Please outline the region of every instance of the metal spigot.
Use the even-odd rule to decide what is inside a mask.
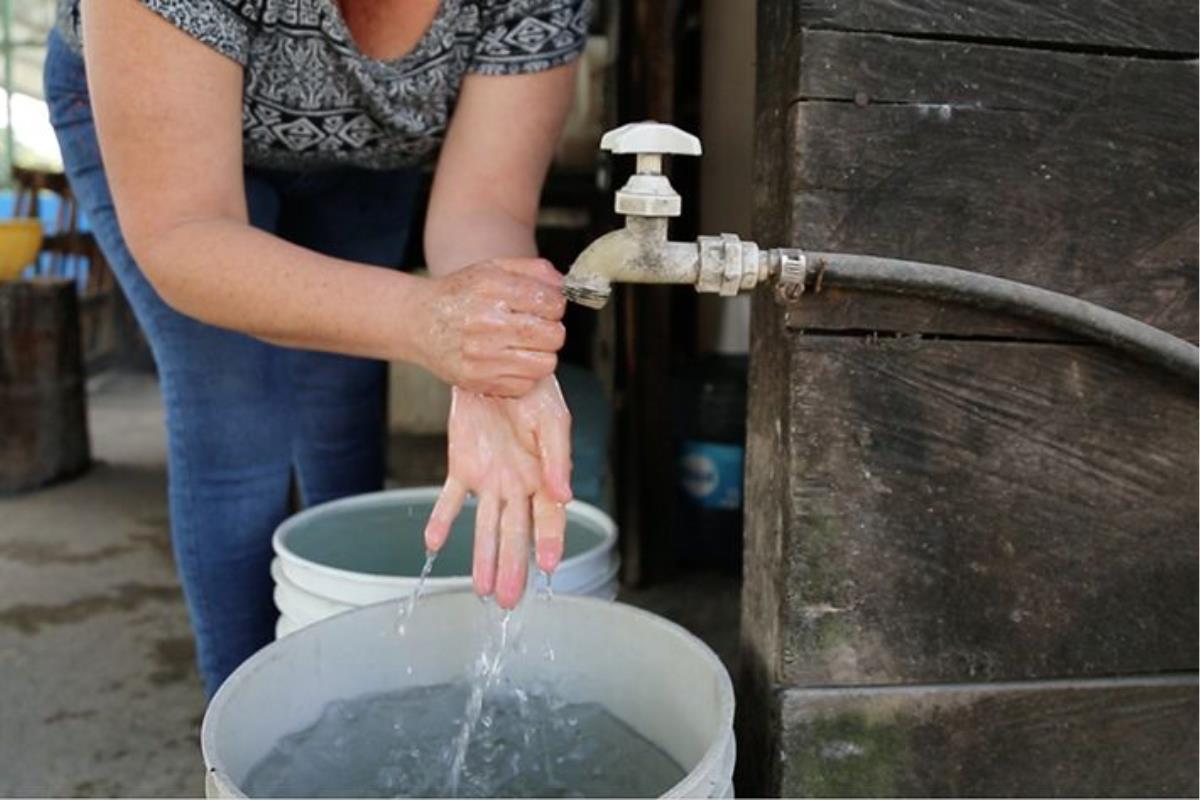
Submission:
[[[615,154],[636,154],[637,170],[615,194],[615,210],[625,218],[624,227],[600,237],[581,253],[567,274],[564,289],[569,300],[594,308],[603,307],[611,293],[612,281],[669,284],[693,284],[698,291],[731,295],[750,289],[768,277],[768,260],[753,242],[743,242],[733,234],[699,237],[695,243],[672,242],[667,239],[669,218],[681,215],[682,200],[662,171],[662,157],[667,154],[699,156],[702,151],[700,139],[673,126],[654,122],[629,123],[604,134],[600,147]]]

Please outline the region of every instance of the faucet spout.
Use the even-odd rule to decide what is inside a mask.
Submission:
[[[596,309],[602,308],[607,303],[613,282],[675,284],[696,284],[699,273],[699,247],[697,243],[671,242],[667,240],[667,220],[659,217],[627,217],[625,226],[602,236],[590,244],[573,263],[565,279],[564,292],[569,300]]]
[[[568,300],[595,309],[604,308],[611,294],[611,284],[615,265],[622,264],[629,260],[634,245],[624,229],[618,229],[596,239],[582,251],[570,268],[564,280],[564,294]]]

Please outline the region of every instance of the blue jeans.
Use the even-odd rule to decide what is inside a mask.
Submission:
[[[166,305],[145,277],[125,246],[102,163],[81,59],[52,34],[45,64],[45,92],[70,185],[150,344],[159,374],[166,412],[171,530],[175,556],[196,638],[199,666],[209,697],[242,661],[272,639],[276,619],[269,568],[272,532],[288,513],[293,473],[305,505],[382,488],[386,367],[378,361],[279,347],[184,316]],[[371,171],[347,168],[308,173],[289,173],[246,168],[245,187],[251,224],[297,244],[334,257],[383,266],[399,267],[406,242],[416,179],[415,171]]]

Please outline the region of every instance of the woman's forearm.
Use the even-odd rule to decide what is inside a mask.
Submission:
[[[472,264],[489,259],[535,257],[537,249],[532,226],[499,210],[459,211],[446,218],[432,217],[427,221],[424,242],[428,269],[433,276],[445,275]]]
[[[385,269],[323,256],[233,219],[216,218],[179,223],[140,247],[132,241],[135,256],[163,299],[178,311],[215,326],[236,330],[276,344],[384,359],[400,359],[419,362],[420,312],[426,305],[427,280]]]

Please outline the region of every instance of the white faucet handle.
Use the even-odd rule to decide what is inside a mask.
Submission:
[[[600,141],[600,148],[615,154],[669,154],[699,156],[702,152],[701,142],[699,138],[672,125],[649,121],[626,124],[605,133]]]

